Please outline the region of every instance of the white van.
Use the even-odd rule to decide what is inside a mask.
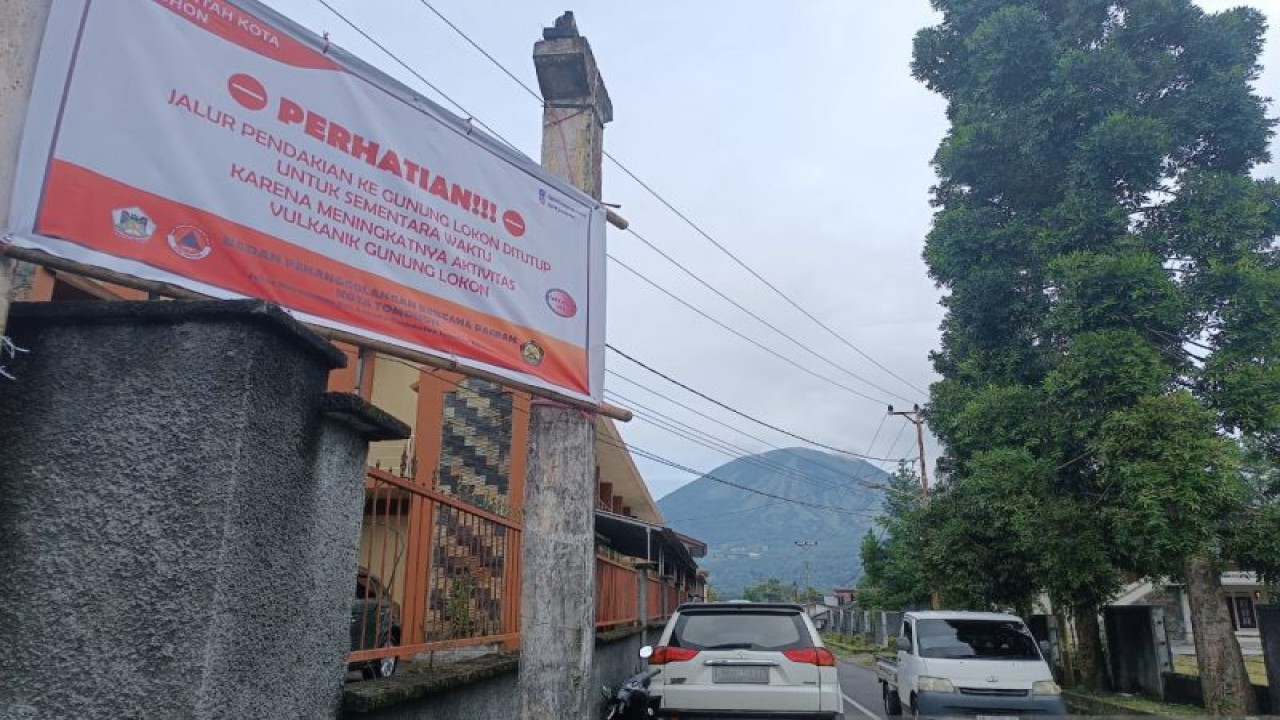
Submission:
[[[876,664],[888,715],[895,716],[907,711],[920,717],[975,716],[980,720],[1035,715],[1066,716],[1060,690],[1036,640],[1018,616],[996,613],[945,611],[922,611],[905,613],[897,643],[897,661],[882,660]]]

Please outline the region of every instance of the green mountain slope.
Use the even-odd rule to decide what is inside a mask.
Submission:
[[[788,583],[802,583],[804,558],[807,551],[812,586],[824,590],[853,583],[860,574],[859,544],[867,529],[872,527],[881,504],[882,490],[872,486],[885,484],[889,474],[864,461],[803,448],[791,448],[735,459],[711,471],[708,475],[762,492],[820,506],[845,508],[855,513],[835,512],[769,498],[704,476],[659,499],[658,505],[671,528],[708,543],[708,555],[698,563],[710,571],[710,585],[725,598],[737,597],[743,587],[774,576]],[[794,543],[801,540],[817,541],[818,545],[805,552]]]

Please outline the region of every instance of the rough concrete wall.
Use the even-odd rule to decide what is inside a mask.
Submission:
[[[9,327],[19,344],[32,350],[15,365],[20,382],[0,384],[0,644],[0,717],[320,717],[333,712],[345,654],[349,596],[359,516],[359,465],[347,431],[326,430],[318,410],[332,356],[284,322],[263,321],[261,304],[112,303],[82,307],[16,306]],[[338,450],[316,466],[321,448]],[[187,318],[177,317],[198,305],[204,308]]]
[[[519,718],[519,699],[517,691],[517,670],[514,665],[511,670],[504,674],[461,686],[445,692],[433,693],[414,701],[409,701],[378,711],[367,713],[345,713],[342,717],[350,719],[375,720],[477,720],[481,718]],[[392,682],[397,680],[393,677],[388,681],[373,681],[378,682]]]
[[[604,704],[604,695],[600,692],[604,685],[615,691],[629,677],[647,668],[647,662],[639,657],[639,650],[645,643],[643,633],[638,633],[607,642],[597,642],[595,649],[593,681],[591,689],[596,693],[589,698],[594,702],[598,702],[597,710],[602,712]],[[649,633],[655,640],[660,631]]]
[[[391,679],[349,684],[347,688],[349,704],[342,717],[352,720],[473,720],[481,718],[519,718],[518,667],[512,662],[496,675],[478,671],[485,679],[472,682],[450,680],[446,675],[462,676],[489,664],[484,659],[454,663],[435,671],[406,668]],[[638,654],[643,635],[637,633],[610,640],[597,640],[595,647],[595,663],[591,681],[590,711],[586,717],[597,717],[602,713],[605,699],[599,689],[606,685],[615,690],[626,679],[645,666]],[[359,711],[352,708],[369,705],[388,705],[377,710]],[[400,698],[399,702],[386,700],[388,696]],[[437,686],[451,686],[439,691]]]

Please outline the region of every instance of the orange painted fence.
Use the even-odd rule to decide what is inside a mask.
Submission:
[[[390,656],[405,658],[430,651],[485,645],[514,649],[519,646],[521,551],[522,526],[517,522],[407,478],[376,468],[368,468],[365,486],[365,503],[360,545],[360,569],[352,610],[350,663],[362,663]],[[646,583],[646,605],[643,620],[651,622],[665,620],[683,598],[684,588],[642,574],[623,559],[597,555],[595,627],[602,630],[641,623],[641,582]]]
[[[666,616],[664,609],[664,585],[658,578],[646,578],[647,587],[646,600],[647,604],[646,613],[646,619],[650,621],[656,621]]]
[[[602,556],[596,556],[596,627],[601,628],[635,624],[639,622],[640,574],[634,569]]]
[[[360,546],[361,573],[352,610],[350,662],[361,662],[394,655],[405,657],[429,651],[489,644],[517,647],[519,635],[521,524],[447,494],[379,469],[369,468],[365,485],[365,507]]]

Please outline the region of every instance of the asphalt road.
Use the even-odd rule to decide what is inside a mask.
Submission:
[[[880,688],[873,670],[864,666],[841,659],[836,666],[844,700],[845,720],[886,720]]]

